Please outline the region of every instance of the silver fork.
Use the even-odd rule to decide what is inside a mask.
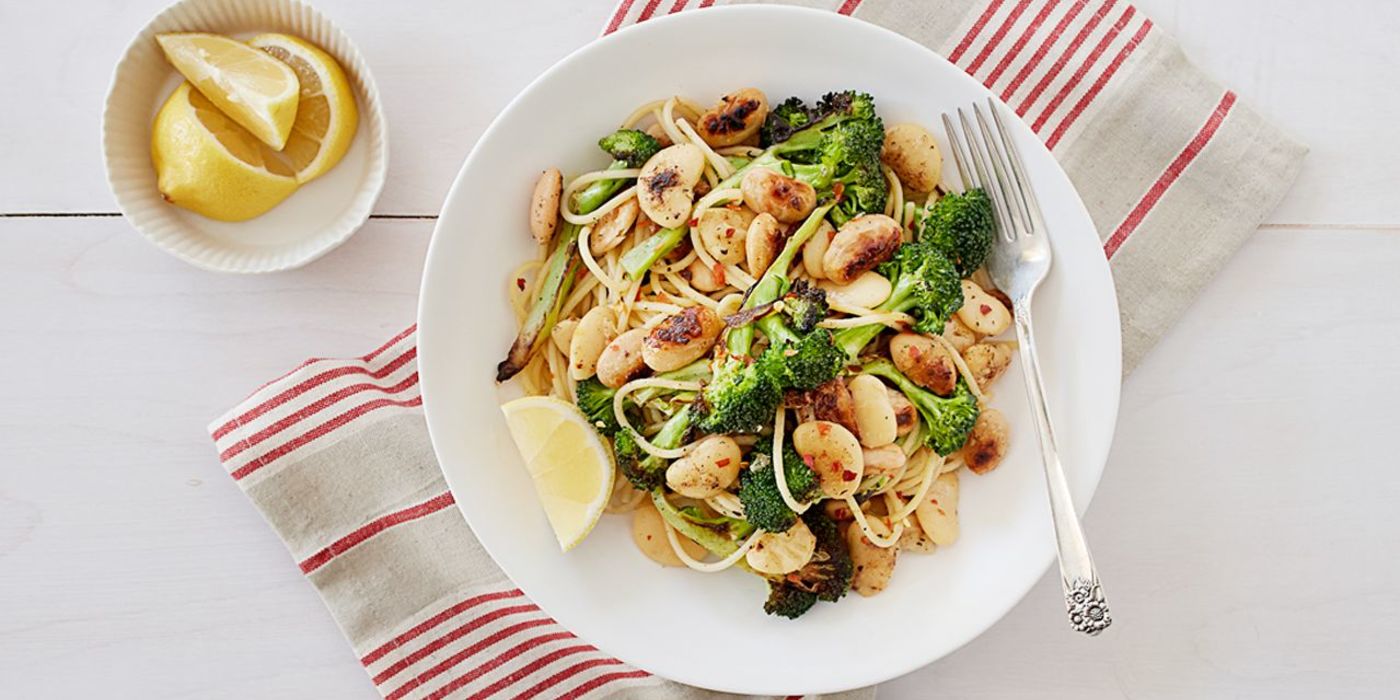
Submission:
[[[1032,320],[1032,295],[1050,269],[1052,258],[1047,227],[1016,146],[1003,123],[999,108],[988,98],[989,120],[981,105],[973,104],[976,130],[962,109],[957,110],[957,124],[946,112],[942,117],[964,188],[984,188],[992,202],[999,231],[986,265],[992,279],[1011,299],[1027,391],[1038,432],[1057,545],[1058,558],[1069,619],[1076,630],[1095,636],[1111,624],[1108,608],[1071,497],[1060,460],[1046,400],[1036,348]]]

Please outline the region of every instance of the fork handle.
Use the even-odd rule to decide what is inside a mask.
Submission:
[[[1089,635],[1096,635],[1112,624],[1100,582],[1078,519],[1059,456],[1044,390],[1035,342],[1029,294],[1013,303],[1013,310],[1028,397],[1038,432],[1057,546],[1058,559],[1068,615],[1074,628]]]

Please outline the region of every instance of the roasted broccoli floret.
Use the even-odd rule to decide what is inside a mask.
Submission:
[[[819,328],[802,336],[786,336],[776,329],[786,329],[785,326],[775,325],[764,328],[775,332],[770,337],[770,347],[760,359],[760,363],[769,367],[781,388],[786,389],[810,390],[836,377],[845,365],[847,358],[845,351],[835,343],[834,337],[830,330]]]
[[[656,153],[661,149],[660,143],[653,137],[641,131],[633,129],[620,129],[599,140],[598,146],[617,161],[625,162],[629,168],[639,168]]]
[[[762,145],[767,147],[790,140],[794,134],[815,124],[821,127],[828,127],[850,119],[872,119],[876,117],[873,97],[868,94],[852,91],[828,93],[810,108],[801,98],[791,97],[774,107],[770,112],[761,131]]]
[[[706,385],[700,397],[705,411],[698,427],[708,433],[748,433],[757,432],[771,423],[782,396],[782,389],[770,363],[752,360],[740,355],[729,355],[716,370],[712,381]]]
[[[946,456],[962,448],[974,426],[980,412],[978,401],[964,380],[959,380],[952,395],[945,398],[924,389],[902,374],[889,360],[880,359],[867,362],[861,368],[862,373],[878,376],[891,381],[916,407],[923,422],[924,442],[940,455]]]
[[[906,312],[916,318],[915,331],[934,334],[941,333],[947,320],[963,305],[961,281],[954,264],[926,239],[902,245],[895,253],[892,259],[878,267],[880,273],[894,282],[891,295],[876,309],[883,312]],[[834,338],[850,360],[854,360],[864,347],[884,329],[879,323],[840,330]]]
[[[825,291],[803,279],[793,283],[781,298],[783,307],[782,312],[788,317],[791,328],[799,333],[809,333],[830,313]]]
[[[766,613],[790,619],[796,619],[810,610],[818,600],[817,595],[781,579],[769,579],[769,594],[763,608]]]
[[[981,266],[990,252],[994,240],[996,225],[991,202],[984,189],[970,189],[962,194],[948,194],[920,212],[916,220],[917,235],[920,240],[926,239],[954,263],[961,278],[969,276]]]
[[[823,200],[837,205],[828,213],[837,226],[862,213],[883,211],[887,198],[887,189],[880,163],[884,134],[883,123],[875,113],[874,100],[869,94],[847,91],[825,95],[815,106],[807,107],[800,99],[791,98],[775,107],[770,113],[761,132],[766,150],[719,186],[735,186],[749,168],[758,167],[773,169],[812,185]]]
[[[782,497],[778,487],[771,457],[773,442],[769,439],[756,442],[750,455],[750,465],[740,473],[738,494],[747,520],[761,529],[774,532],[785,532],[796,522],[797,514],[790,509]],[[819,488],[817,476],[802,460],[789,441],[785,440],[783,448],[783,471],[789,492],[796,501],[804,503],[817,496]]]
[[[793,618],[805,613],[817,600],[836,602],[849,591],[854,568],[840,528],[822,509],[814,508],[800,516],[816,538],[816,550],[811,560],[799,570],[779,579],[769,579],[770,593],[764,608],[767,613]]]
[[[770,111],[760,131],[761,144],[766,147],[789,139],[794,132],[809,125],[812,120],[812,111],[802,99],[794,96],[774,106]]]
[[[668,460],[648,454],[637,445],[633,433],[628,430],[619,430],[613,439],[614,455],[618,467],[633,485],[639,489],[648,490],[660,486],[664,481]],[[691,406],[686,406],[670,417],[651,440],[654,445],[663,448],[674,448],[684,444],[694,426],[696,415]]]
[[[613,409],[613,400],[616,390],[607,387],[594,377],[578,383],[575,390],[576,404],[599,433],[607,438],[613,436],[620,428]]]

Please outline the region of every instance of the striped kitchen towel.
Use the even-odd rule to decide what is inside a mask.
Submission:
[[[608,656],[556,624],[507,580],[468,530],[437,466],[421,412],[414,328],[410,328],[370,354],[346,360],[312,360],[260,389],[209,427],[223,464],[283,540],[337,621],[384,698],[709,698],[717,695],[662,680]],[[1032,125],[1070,174],[1094,218],[1115,276],[1123,318],[1125,372],[1136,363],[1285,193],[1305,151],[1188,63],[1170,40],[1129,4],[1116,0],[806,0],[797,4],[823,7],[888,26],[938,51],[988,85]],[[715,0],[623,0],[605,24],[605,33],[665,13],[709,7]],[[873,698],[870,688],[843,697]]]
[[[790,4],[831,10],[887,27],[929,47],[977,78],[1011,107],[1040,135],[1080,192],[1098,231],[1115,280],[1121,317],[1124,373],[1130,372],[1290,189],[1307,150],[1191,64],[1167,35],[1130,3],[1120,0],[780,0]],[[603,34],[662,15],[723,4],[751,3],[764,0],[622,0],[604,25]]]
[[[285,543],[304,574],[318,590],[378,690],[386,699],[655,697],[698,700],[721,695],[662,680],[608,656],[559,626],[520,592],[492,562],[454,506],[454,500],[437,465],[422,413],[416,362],[416,328],[409,328],[366,356],[344,360],[314,359],[264,386],[209,426],[222,463]],[[854,700],[874,697],[869,690],[839,695]]]

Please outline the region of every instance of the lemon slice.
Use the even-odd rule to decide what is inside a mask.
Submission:
[[[614,467],[608,450],[583,414],[571,403],[552,397],[526,397],[510,401],[501,407],[510,431],[533,482],[539,499],[563,551],[572,549],[594,528],[610,497],[614,478]]]
[[[273,149],[280,150],[286,145],[298,112],[299,86],[298,76],[289,66],[241,42],[220,35],[201,33],[172,33],[157,35],[157,40],[169,61],[194,87],[234,121]]]
[[[298,185],[294,171],[280,155],[229,118],[187,82],[175,90],[158,113],[153,126],[152,155],[159,190],[167,201],[210,218],[225,221],[241,221],[253,218],[271,209],[297,189]]]
[[[357,130],[358,114],[354,93],[341,66],[328,54],[319,48],[299,38],[282,34],[263,34],[253,38],[248,43],[291,67],[297,75],[300,86],[300,103],[290,136],[283,151],[298,173],[298,180],[304,183],[325,173],[337,164],[345,154]]]

